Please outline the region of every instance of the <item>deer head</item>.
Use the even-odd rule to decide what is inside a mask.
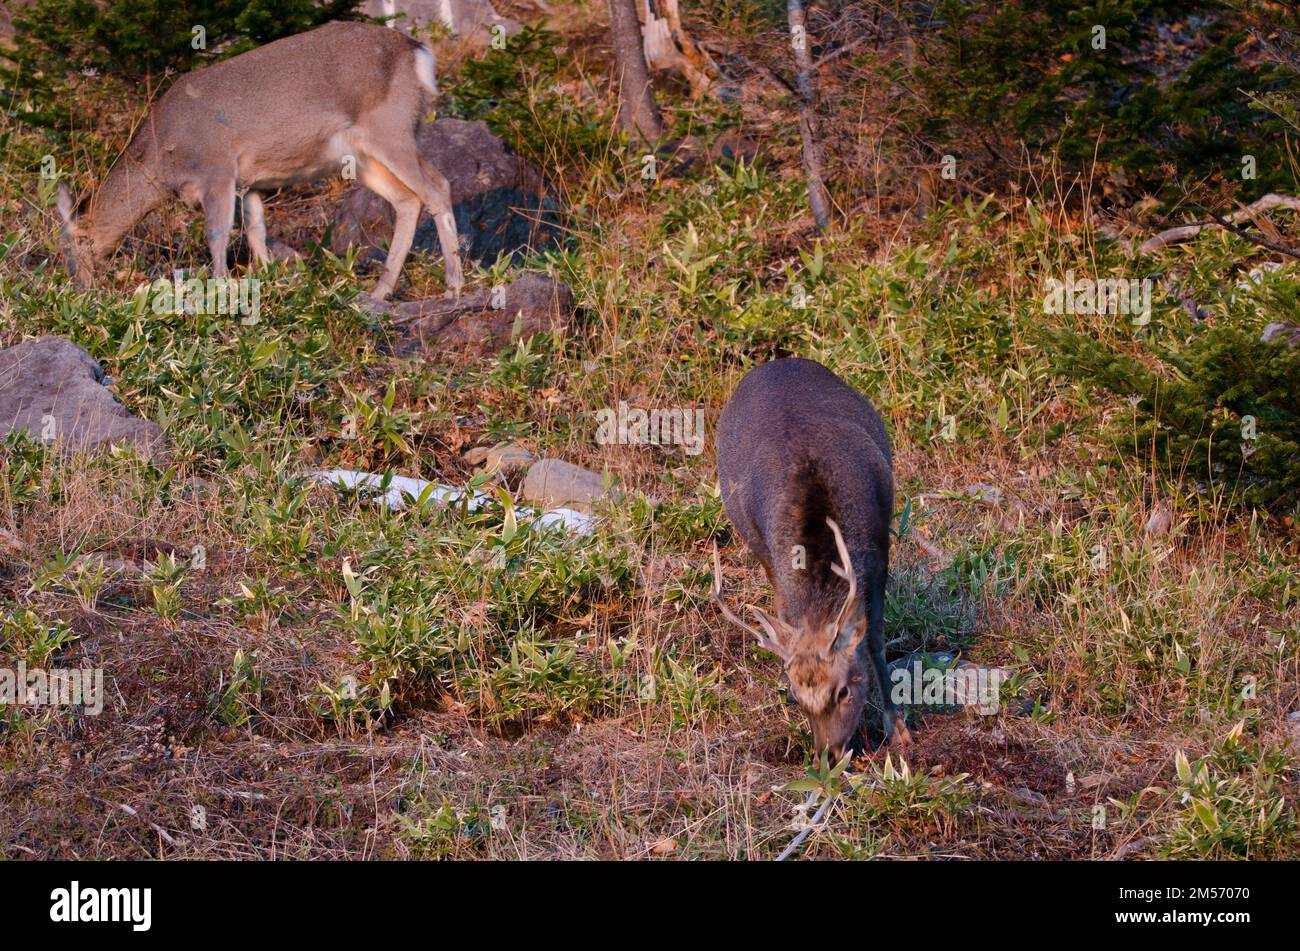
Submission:
[[[65,184],[60,183],[57,194],[56,205],[61,221],[61,245],[68,273],[79,287],[88,288],[94,286],[98,261],[95,253],[93,240],[88,230],[79,224],[78,213],[71,194]]]
[[[761,646],[781,658],[793,697],[809,718],[817,752],[828,752],[833,761],[844,756],[859,726],[866,699],[868,674],[858,648],[867,633],[867,617],[858,598],[856,580],[846,546],[836,521],[827,518],[842,564],[831,566],[834,573],[848,582],[848,594],[840,610],[829,620],[804,617],[793,625],[751,606],[761,630],[744,621],[728,608],[722,598],[720,557],[714,544],[714,597],[723,615],[733,624],[754,635]]]

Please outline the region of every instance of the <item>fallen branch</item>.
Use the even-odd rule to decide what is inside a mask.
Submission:
[[[817,826],[835,797],[829,795],[823,802],[807,826],[801,830],[781,854],[776,858],[777,862],[783,861],[795,852],[798,848]],[[805,809],[812,804],[816,796],[815,792],[810,794],[805,803]]]
[[[1215,211],[1208,209],[1203,209],[1217,223],[1222,227],[1255,244],[1269,250],[1295,258],[1300,259],[1300,250],[1252,233],[1227,219]]]
[[[165,829],[158,824],[140,816],[137,810],[126,804],[118,804],[119,809],[126,814],[139,819],[144,822],[149,826],[162,838],[171,846],[177,847],[177,843],[173,836]]]
[[[1103,861],[1122,861],[1132,852],[1140,849],[1156,841],[1154,837],[1142,837],[1123,844],[1110,855],[1105,857]]]
[[[1143,242],[1138,249],[1139,253],[1147,254],[1189,240],[1197,235],[1205,228],[1214,225],[1222,226],[1275,251],[1299,258],[1297,250],[1263,243],[1268,239],[1260,239],[1236,227],[1238,223],[1251,219],[1260,214],[1279,207],[1300,212],[1300,198],[1272,193],[1226,216],[1220,216],[1210,211],[1211,220],[1174,227],[1161,232]]]

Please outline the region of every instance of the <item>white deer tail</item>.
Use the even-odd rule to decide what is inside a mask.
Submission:
[[[435,76],[435,57],[432,49],[425,45],[421,45],[415,51],[415,73],[420,84],[432,95],[437,96],[437,88]]]

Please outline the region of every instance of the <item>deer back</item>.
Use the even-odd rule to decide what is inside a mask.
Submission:
[[[128,151],[139,160],[151,155],[166,183],[186,197],[186,186],[205,181],[211,173],[233,171],[242,186],[273,187],[339,173],[339,160],[361,139],[381,144],[386,137],[412,137],[434,83],[431,51],[399,32],[375,24],[334,22],[312,31],[288,37],[181,76],[152,109]]]
[[[825,620],[841,607],[847,585],[830,568],[837,563],[835,542],[825,519],[838,522],[862,592],[873,592],[884,586],[893,503],[893,473],[888,439],[882,419],[869,401],[818,362],[790,357],[758,366],[743,378],[721,415],[718,432],[718,471],[724,507],[737,532],[764,565],[776,589],[781,615],[789,622]]]

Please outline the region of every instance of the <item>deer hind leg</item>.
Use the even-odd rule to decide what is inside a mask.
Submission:
[[[234,224],[235,202],[235,182],[233,178],[213,184],[204,191],[201,200],[205,218],[205,235],[212,260],[212,275],[216,278],[227,277],[227,249]]]
[[[243,222],[255,268],[265,267],[271,259],[267,246],[267,236],[263,201],[259,193],[252,191],[247,191],[242,198]]]
[[[450,187],[445,177],[418,155],[412,138],[410,148],[387,143],[374,153],[379,162],[426,206],[434,219],[444,260],[447,290],[451,294],[459,297],[463,284],[463,274],[458,247],[458,236],[454,218]]]
[[[382,300],[394,291],[412,243],[421,207],[420,199],[385,167],[374,161],[368,161],[362,166],[360,177],[365,185],[392,205],[395,213],[394,234],[389,244],[382,276],[370,294],[375,300]]]

